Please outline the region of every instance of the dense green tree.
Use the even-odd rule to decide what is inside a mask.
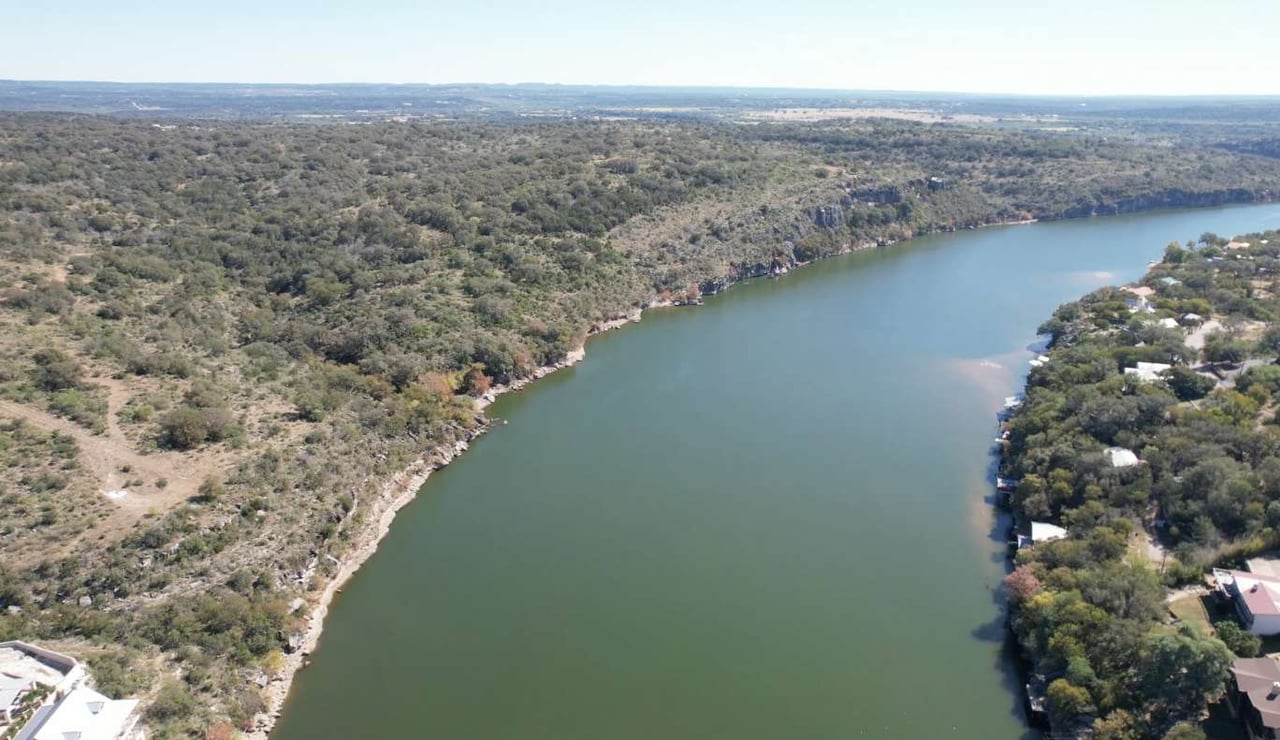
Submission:
[[[1215,387],[1216,381],[1212,378],[1204,376],[1185,366],[1175,366],[1164,372],[1163,376],[1176,398],[1180,401],[1193,401],[1204,397]]]
[[[1204,355],[1208,361],[1218,363],[1238,364],[1248,356],[1248,346],[1243,342],[1233,338],[1224,332],[1216,332],[1208,335],[1205,340]]]
[[[1066,727],[1079,718],[1093,711],[1094,707],[1088,691],[1073,684],[1065,678],[1059,678],[1048,685],[1047,694],[1050,716],[1055,726]]]

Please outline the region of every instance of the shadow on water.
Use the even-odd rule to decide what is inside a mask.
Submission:
[[[1008,545],[1014,524],[1012,513],[1000,503],[1001,496],[996,487],[996,481],[999,471],[999,452],[992,450],[985,477],[989,494],[984,495],[984,502],[990,506],[991,515],[991,526],[987,536],[988,540],[1000,546],[990,555],[991,562],[1001,564],[1006,573],[1012,570],[1008,553]]]
[[[993,667],[999,675],[1002,687],[1006,690],[1009,701],[1009,714],[1023,724],[1023,730],[1019,736],[1020,740],[1039,740],[1043,734],[1029,726],[1025,706],[1025,685],[1028,679],[1028,668],[1020,653],[1017,643],[1008,627],[1005,599],[1002,587],[993,587],[989,592],[997,608],[996,616],[991,620],[978,626],[971,631],[971,636],[980,641],[1000,645],[1000,649],[995,655]]]
[[[995,618],[979,625],[971,631],[971,636],[980,641],[1000,645],[1000,649],[995,655],[993,667],[1000,677],[1000,682],[1009,697],[1009,714],[1023,724],[1023,729],[1019,736],[1020,740],[1038,740],[1043,737],[1040,732],[1029,726],[1025,703],[1025,685],[1029,677],[1029,668],[1026,664],[1015,639],[1008,625],[1005,594],[1002,586],[989,587],[989,593],[997,609]],[[1008,514],[1001,513],[995,516],[992,539],[1004,544],[1004,535]],[[1002,546],[999,556],[1005,563],[1006,571],[1011,570]]]
[[[994,667],[1009,698],[1009,714],[1024,725],[1019,740],[1041,740],[1043,734],[1030,726],[1027,718],[1025,685],[1029,678],[1029,670],[1008,622],[1007,601],[1002,584],[988,589],[997,613],[993,619],[974,628],[970,635],[980,641],[1000,645],[1000,650],[995,654]],[[983,501],[989,508],[991,525],[986,537],[994,546],[990,558],[992,563],[999,564],[1006,575],[1014,569],[1007,545],[1015,522],[1011,511],[1001,505],[1001,495],[996,486],[1000,465],[1000,449],[997,445],[991,449],[984,476],[986,487]],[[1025,348],[1030,352],[1039,354],[1047,347],[1046,339],[1041,337]]]

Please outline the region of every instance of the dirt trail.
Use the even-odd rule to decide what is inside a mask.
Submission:
[[[117,494],[110,497],[118,510],[100,526],[115,531],[125,531],[148,511],[168,509],[194,495],[201,481],[219,468],[219,455],[170,452],[140,453],[130,445],[116,421],[116,412],[127,396],[123,389],[113,388],[111,394],[107,435],[96,435],[72,422],[43,410],[10,401],[0,401],[0,417],[20,418],[46,431],[55,431],[74,438],[80,448],[80,464],[94,476],[100,493],[127,491],[123,496]],[[141,479],[145,485],[126,489],[127,481]],[[165,488],[159,488],[154,484],[161,479],[168,481]],[[121,471],[127,466],[128,472]]]
[[[1215,319],[1209,319],[1191,332],[1186,338],[1185,343],[1188,347],[1194,349],[1198,352],[1203,350],[1208,334],[1223,330],[1223,325]]]

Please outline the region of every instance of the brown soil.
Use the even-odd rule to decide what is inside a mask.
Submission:
[[[128,398],[128,392],[117,385],[105,383],[109,393],[108,431],[105,435],[96,435],[71,421],[37,408],[11,401],[0,401],[0,416],[22,419],[46,431],[56,431],[75,439],[80,449],[79,460],[85,470],[93,475],[100,494],[125,489],[128,481],[141,479],[145,485],[127,488],[127,495],[112,499],[116,511],[95,527],[91,536],[104,535],[111,539],[125,535],[139,519],[150,512],[162,512],[192,497],[203,480],[223,468],[225,454],[214,451],[190,452],[155,452],[144,454],[135,449],[125,437],[116,420],[116,414]],[[164,489],[155,486],[160,479],[168,482]]]

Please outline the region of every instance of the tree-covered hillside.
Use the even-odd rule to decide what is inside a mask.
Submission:
[[[677,301],[816,258],[930,232],[1005,221],[1256,200],[1280,191],[1280,160],[1212,149],[1145,145],[1072,135],[880,121],[809,126],[580,120],[383,122],[366,125],[134,120],[31,114],[0,116],[0,455],[13,474],[0,484],[0,635],[68,642],[94,666],[103,687],[146,691],[159,734],[201,731],[213,719],[248,724],[262,708],[261,694],[247,680],[275,672],[312,599],[356,542],[369,538],[389,500],[384,483],[416,459],[439,456],[483,425],[474,398],[566,358],[595,326],[658,300]]]

